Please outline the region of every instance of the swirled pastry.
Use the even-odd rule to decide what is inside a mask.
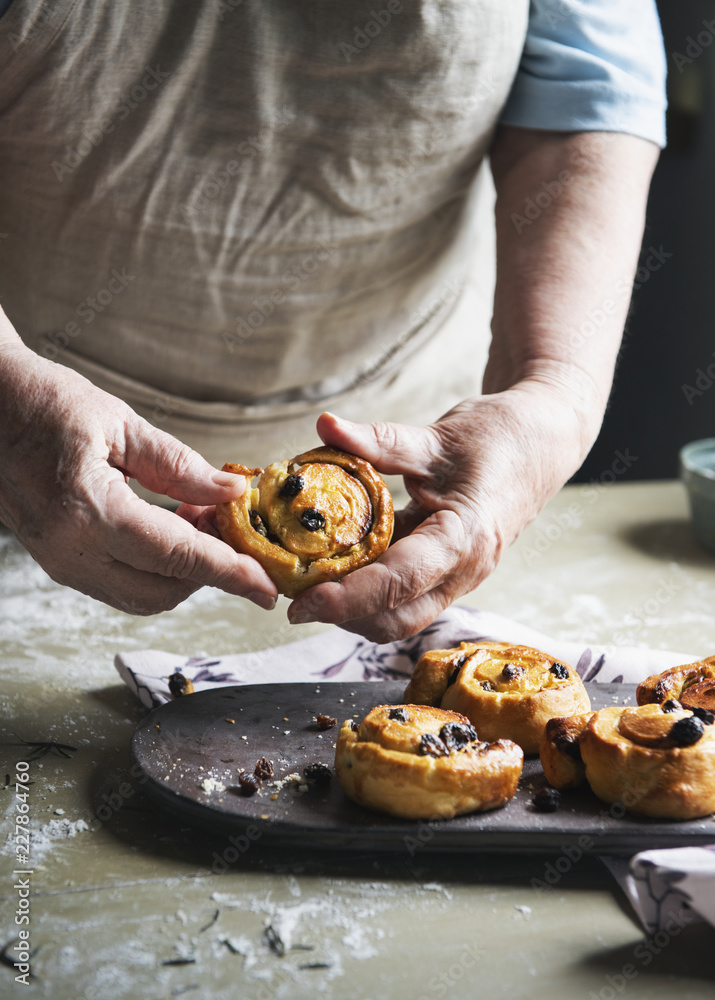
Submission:
[[[264,470],[227,463],[223,470],[259,480],[236,500],[217,506],[217,522],[222,538],[238,551],[252,556],[262,565],[281,593],[293,598],[316,583],[340,579],[350,572],[375,560],[388,546],[392,535],[394,520],[392,499],[385,483],[369,462],[329,447],[319,447],[288,460],[271,464]]]
[[[519,744],[528,755],[538,752],[546,724],[553,717],[582,713],[590,710],[590,701],[580,678],[573,668],[536,649],[503,642],[463,643],[457,649],[428,651],[418,662],[405,692],[405,702],[435,705],[462,713],[467,716],[484,740],[509,739]]]
[[[360,804],[398,816],[413,819],[449,818],[468,812],[489,810],[503,805],[514,796],[523,765],[523,751],[508,739],[489,743],[481,741],[467,718],[457,713],[420,705],[389,706],[381,705],[372,709],[359,726],[350,719],[341,726],[336,748],[335,769],[342,788],[349,797]]]
[[[552,718],[547,722],[539,750],[540,759],[544,773],[550,785],[561,791],[573,789],[582,784],[585,778],[585,767],[582,760],[580,748],[580,740],[584,730],[594,713],[589,712],[580,715]]]
[[[715,713],[715,656],[693,663],[675,667],[658,674],[652,675],[638,686],[636,698],[639,705],[650,704],[663,704],[670,701],[676,701],[684,707],[691,709],[703,719],[703,713]]]
[[[715,725],[704,722],[689,710],[652,703],[629,708],[609,707],[596,712],[584,728],[579,744],[587,781],[597,796],[607,803],[620,803],[631,812],[654,817],[688,819],[704,816],[715,811]]]

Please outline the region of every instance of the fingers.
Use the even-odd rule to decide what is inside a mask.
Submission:
[[[203,507],[187,504],[181,504],[177,509],[175,513],[186,520],[191,524],[199,531],[212,535],[217,538],[221,537],[216,524],[216,506]]]
[[[156,574],[140,571],[115,560],[98,566],[99,571],[95,581],[85,580],[75,585],[77,589],[100,601],[128,614],[146,616],[173,609],[200,587],[188,581],[162,577]]]
[[[364,619],[400,608],[443,585],[446,580],[451,579],[455,597],[459,587],[463,585],[462,593],[469,589],[472,579],[472,572],[455,573],[458,568],[478,561],[470,558],[469,544],[460,519],[453,511],[444,510],[431,515],[411,534],[397,541],[375,563],[354,572],[338,583],[327,583],[311,588],[293,602],[287,612],[291,623],[317,621],[339,624]]]
[[[112,558],[139,572],[151,574],[156,578],[170,578],[195,588],[206,585],[216,587],[228,593],[245,597],[267,610],[276,606],[277,589],[263,568],[252,558],[238,553],[220,539],[196,529],[188,520],[164,509],[147,504],[130,494],[131,500],[114,505],[112,531],[107,539],[106,552]],[[198,513],[198,520],[208,515]]]
[[[110,458],[144,487],[156,493],[195,505],[212,505],[236,499],[246,490],[246,481],[244,477],[216,470],[197,453],[170,435],[154,427],[134,414],[127,421],[123,454],[110,454]]]
[[[361,456],[371,463],[379,472],[388,475],[416,476],[429,474],[438,453],[439,442],[435,431],[429,427],[419,427],[387,422],[359,424],[338,417],[330,413],[322,413],[317,422],[317,429],[322,439],[327,445]]]
[[[386,611],[364,618],[344,622],[339,626],[344,630],[361,635],[373,642],[382,644],[408,638],[416,634],[432,622],[455,598],[444,585],[392,611]]]

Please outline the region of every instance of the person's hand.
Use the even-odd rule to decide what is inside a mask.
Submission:
[[[173,608],[204,584],[214,586],[267,608],[275,606],[276,587],[256,560],[236,552],[219,539],[197,529],[188,519],[139,499],[126,482],[131,476],[147,489],[193,505],[211,505],[237,498],[247,486],[243,478],[217,471],[182,443],[143,420],[122,401],[100,390],[71,370],[42,359],[18,342],[6,344],[0,363],[0,518],[52,578],[128,613],[146,615]]]
[[[288,612],[291,623],[317,621],[333,623],[381,643],[413,635],[437,617],[453,600],[473,589],[494,570],[502,553],[579,464],[582,448],[577,417],[559,389],[536,381],[524,381],[508,391],[465,401],[431,426],[419,427],[388,423],[355,424],[325,413],[318,421],[318,430],[325,443],[368,459],[381,474],[402,474],[412,502],[396,515],[395,542],[378,560],[337,582],[323,583],[305,592],[292,603]]]

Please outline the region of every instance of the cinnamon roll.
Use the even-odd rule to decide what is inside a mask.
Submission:
[[[509,739],[519,744],[527,754],[537,753],[548,719],[586,712],[591,708],[588,695],[578,674],[573,668],[536,649],[503,642],[463,643],[457,649],[428,651],[418,662],[405,692],[405,702],[434,705],[464,713],[484,740]]]
[[[394,521],[392,500],[385,483],[369,462],[333,448],[319,447],[288,460],[271,464],[265,469],[252,469],[228,462],[223,469],[256,480],[239,499],[217,506],[217,523],[222,538],[238,551],[252,556],[262,565],[281,593],[292,598],[318,583],[339,580],[352,571],[370,563],[385,551],[391,539]]]
[[[335,768],[338,779],[347,796],[362,805],[408,819],[446,819],[461,814],[501,807],[514,796],[522,769],[523,751],[509,739],[489,743],[481,740],[467,718],[458,713],[420,705],[381,705],[372,709],[359,726],[352,719],[343,723],[336,746]]]
[[[715,714],[715,655],[694,663],[675,667],[658,674],[652,675],[638,686],[636,697],[639,705],[675,702],[703,717],[703,713]]]
[[[595,794],[605,802],[620,803],[631,812],[648,816],[686,820],[707,815],[715,811],[715,725],[700,718],[690,710],[666,703],[662,705],[652,703],[629,708],[609,707],[596,712],[584,728],[579,744],[587,781]]]

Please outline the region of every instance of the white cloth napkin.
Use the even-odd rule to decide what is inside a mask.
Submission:
[[[669,667],[698,660],[698,655],[627,647],[597,647],[555,640],[533,629],[493,613],[453,606],[419,634],[409,639],[382,645],[374,644],[337,628],[308,639],[261,651],[216,657],[199,655],[186,658],[165,651],[147,650],[116,654],[115,665],[121,677],[147,708],[154,708],[171,699],[167,678],[178,671],[191,680],[196,691],[227,685],[260,683],[407,680],[421,655],[431,649],[456,647],[461,641],[498,640],[534,646],[576,667],[583,680],[604,683],[636,683]],[[611,858],[606,862],[626,893],[647,931],[671,933],[698,918],[715,925],[715,846],[704,848],[687,848],[645,851],[635,856],[627,866]]]

